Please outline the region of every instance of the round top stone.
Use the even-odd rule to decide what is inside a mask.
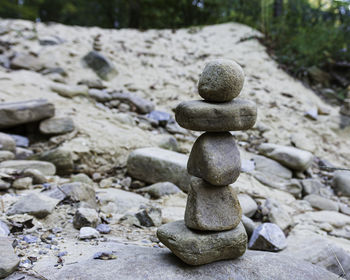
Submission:
[[[239,95],[244,83],[244,73],[242,68],[235,62],[231,60],[222,59],[218,59],[210,62],[206,65],[202,74],[199,80],[198,88],[199,94],[201,97],[208,101],[215,102],[225,102],[230,101]]]

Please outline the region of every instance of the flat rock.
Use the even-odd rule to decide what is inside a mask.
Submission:
[[[240,205],[242,209],[242,213],[246,216],[248,217],[252,217],[254,215],[258,208],[258,206],[254,199],[250,196],[246,194],[238,194],[238,198]]]
[[[71,132],[74,130],[74,123],[72,119],[68,117],[56,117],[48,119],[41,121],[39,128],[41,133],[50,135],[53,134],[63,134]]]
[[[240,154],[234,138],[229,132],[215,133],[206,132],[199,137],[195,142],[192,148],[187,165],[188,174],[201,178],[214,185],[223,186],[228,185],[236,181],[240,173],[241,165]]]
[[[350,171],[336,171],[334,174],[334,175],[332,183],[333,188],[340,194],[346,196],[350,196]]]
[[[134,107],[136,112],[143,114],[147,114],[151,112],[155,109],[155,107],[154,103],[150,101],[140,97],[138,95],[130,93],[113,93],[111,96],[113,100],[118,100],[125,103],[129,104],[132,107]]]
[[[176,256],[189,265],[201,265],[221,260],[230,259],[235,259],[243,255],[246,251],[247,239],[247,235],[241,222],[235,229],[219,232],[209,232],[193,231],[187,228],[184,221],[177,221],[172,223],[166,224],[158,228],[157,235],[160,241],[170,249]]]
[[[337,202],[331,200],[315,194],[312,194],[305,196],[303,199],[309,202],[311,206],[317,209],[324,210],[337,211],[339,210],[339,206]]]
[[[199,280],[197,279],[210,280],[214,279],[219,280],[237,279],[242,280],[269,280],[273,279],[284,280],[339,280],[338,276],[330,272],[323,268],[295,258],[270,252],[248,251],[241,257],[234,260],[221,261],[197,267],[186,265],[177,258],[166,249],[119,244],[115,242],[101,242],[93,246],[87,244],[82,255],[74,258],[74,263],[68,265],[64,265],[60,270],[52,265],[53,261],[48,261],[44,258],[39,260],[36,264],[35,269],[41,276],[31,276],[17,272],[10,276],[7,280],[17,280],[25,276],[25,279],[32,280],[38,280],[44,277],[49,280],[60,279],[74,279],[78,280],[89,279],[95,279],[97,274],[100,280],[115,279],[117,274],[119,279],[128,280],[175,280]],[[92,258],[96,253],[103,251],[112,251],[116,252],[117,259],[105,261]],[[132,270],[129,269],[132,263]]]
[[[35,99],[37,100],[32,100],[16,102],[4,102],[0,104],[0,129],[5,128],[11,127],[27,123],[38,121],[54,116],[55,110],[53,104],[48,102],[46,99]]]
[[[52,83],[51,87],[50,85],[51,90],[55,92],[64,97],[73,98],[73,97],[82,95],[83,96],[88,96],[88,87],[83,85],[69,85],[58,83]]]
[[[180,126],[187,129],[196,131],[219,132],[229,131],[246,130],[252,128],[256,121],[257,115],[257,111],[255,103],[251,101],[239,99],[234,99],[233,101],[222,103],[210,103],[202,100],[186,101],[179,104],[176,109],[175,116],[176,120]]]
[[[263,156],[259,156],[257,155],[252,158],[255,164],[255,170],[264,174],[266,173],[285,179],[291,179],[292,177],[292,171],[289,169],[285,167],[278,162],[269,158]]]
[[[226,102],[231,100],[239,95],[243,87],[244,81],[244,73],[242,68],[235,62],[231,60],[223,59],[218,59],[208,63],[205,67],[203,71],[199,80],[198,89],[199,95],[203,98],[208,101],[215,102]]]
[[[263,223],[255,229],[251,237],[248,245],[249,249],[275,252],[280,251],[287,247],[287,243],[286,238],[283,232],[276,224],[270,223]]]
[[[192,182],[188,197],[185,214],[185,222],[186,226],[194,230],[215,231],[221,231],[235,228],[240,222],[242,215],[242,211],[236,194],[230,186],[214,186],[201,179],[193,179]]]
[[[33,193],[21,197],[15,204],[13,204],[7,213],[7,215],[23,214],[27,214],[32,215],[38,218],[43,218],[50,214],[54,209],[57,204],[58,204],[59,200],[52,198],[42,194],[37,194]]]
[[[99,217],[97,211],[91,208],[79,207],[81,208],[78,208],[74,216],[73,221],[73,226],[77,229],[79,229],[83,227],[91,227],[95,228],[98,225],[99,221]]]
[[[56,168],[52,163],[44,161],[30,160],[11,160],[9,161],[5,161],[0,163],[0,168],[9,168],[14,169],[21,172],[27,169],[35,169],[39,171],[44,175],[47,176],[51,176],[55,175],[56,172]]]
[[[0,150],[2,151],[6,151],[15,152],[16,147],[16,143],[15,141],[10,135],[3,133],[0,132]],[[1,123],[1,119],[0,121]]]
[[[283,165],[294,170],[303,171],[307,169],[311,164],[313,160],[314,156],[310,152],[298,149],[293,147],[267,143],[263,143],[258,148],[259,152],[264,155],[277,161]]]
[[[159,148],[149,147],[151,148],[143,148],[135,150],[129,154],[127,162],[127,170],[131,177],[149,183],[155,183],[167,181],[175,184],[182,190],[186,192],[189,189],[191,177],[187,172],[187,165],[188,157],[183,154]]]
[[[90,51],[90,52],[82,58],[83,62],[97,74],[101,79],[106,80],[110,80],[114,78],[118,73],[118,72],[113,65],[110,60],[97,51]]]
[[[16,255],[10,241],[7,237],[1,237],[0,235],[0,279],[4,278],[8,276],[15,271],[18,265],[20,260],[19,259]]]
[[[163,197],[161,196],[169,195],[181,192],[181,190],[174,184],[170,182],[159,182],[161,183],[156,183],[150,186],[143,188],[139,189],[138,192],[148,193],[152,198],[156,198],[157,199]]]

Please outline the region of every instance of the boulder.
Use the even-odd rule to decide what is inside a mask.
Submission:
[[[149,147],[151,148],[143,148],[135,150],[129,155],[127,162],[127,170],[131,177],[149,183],[155,183],[167,181],[175,184],[182,190],[186,192],[189,188],[191,182],[191,177],[187,172],[187,165],[188,157],[183,154],[159,148]]]
[[[45,99],[38,99],[34,100],[7,103],[5,102],[0,104],[0,129],[11,127],[23,124],[42,120],[54,116],[55,110],[54,105],[50,103]]]
[[[56,117],[52,118],[41,121],[39,128],[41,133],[50,135],[63,134],[71,132],[74,130],[74,123],[72,119],[68,117]]]
[[[309,168],[313,160],[314,156],[310,152],[298,149],[293,147],[267,143],[263,143],[258,148],[259,152],[264,155],[277,161],[283,165],[297,171],[304,171]]]
[[[174,184],[170,182],[159,182],[161,183],[156,183],[150,186],[139,189],[138,192],[144,193],[148,193],[151,197],[157,199],[162,197],[166,195],[169,195],[181,192],[181,190]]]
[[[42,194],[37,194],[33,193],[21,197],[15,204],[13,204],[7,213],[7,215],[23,214],[27,214],[32,215],[38,218],[44,218],[51,213],[52,213],[57,204],[58,204],[59,200],[52,198]]]
[[[0,235],[0,279],[4,278],[8,276],[16,270],[20,260],[19,259],[16,255],[10,241],[7,237],[1,237]]]
[[[222,59],[218,59],[208,63],[205,67],[203,71],[199,80],[198,89],[199,95],[206,100],[212,102],[226,102],[231,100],[239,95],[243,87],[244,81],[244,73],[240,65],[235,62],[231,60]]]
[[[56,168],[52,163],[44,161],[30,160],[12,160],[8,161],[5,161],[0,163],[0,168],[8,168],[17,170],[17,171],[21,172],[27,169],[35,169],[39,171],[44,175],[47,176],[51,176],[55,175],[56,171]]]
[[[176,221],[162,226],[158,228],[157,235],[160,241],[170,249],[176,256],[189,265],[201,265],[221,260],[238,258],[243,255],[246,250],[247,236],[244,228],[241,222],[236,228],[230,230],[210,233],[201,231],[193,231],[187,228],[184,221]]]
[[[179,104],[176,108],[175,116],[176,120],[180,126],[187,129],[196,131],[219,132],[245,130],[252,128],[254,126],[257,116],[257,111],[255,103],[251,101],[239,99],[234,99],[233,101],[222,103],[211,103],[201,100],[186,101]]]
[[[338,194],[346,196],[350,196],[350,171],[336,171],[333,178],[332,185],[335,190]]]
[[[220,231],[233,229],[239,224],[242,216],[242,211],[236,194],[230,186],[214,186],[201,179],[193,179],[192,182],[187,201],[185,215],[185,222],[186,226],[194,230],[211,231]]]
[[[91,51],[86,55],[82,59],[86,66],[87,66],[93,70],[101,79],[106,80],[110,80],[114,78],[118,73],[118,72],[108,58],[107,58],[100,53],[96,51]]]
[[[248,245],[249,249],[275,252],[283,250],[287,247],[287,243],[286,238],[283,232],[276,224],[270,223],[263,223],[255,229],[251,237]]]
[[[135,111],[141,114],[147,114],[153,111],[155,107],[154,103],[150,101],[140,97],[135,94],[127,93],[118,93],[116,92],[111,95],[113,100],[118,100],[131,106],[135,108]]]
[[[236,181],[240,173],[241,165],[240,154],[234,138],[229,132],[213,133],[207,132],[198,137],[193,146],[188,160],[187,167],[188,173],[205,180],[213,185],[222,186],[228,185]]]
[[[3,133],[0,132],[0,150],[2,151],[6,151],[15,152],[16,147],[16,143],[15,141],[10,135]],[[0,105],[1,107],[1,103]],[[1,119],[0,121],[1,123]]]

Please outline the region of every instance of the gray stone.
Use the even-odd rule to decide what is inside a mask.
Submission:
[[[350,216],[350,207],[347,205],[343,203],[339,203],[339,211],[342,213]]]
[[[177,152],[179,150],[179,146],[178,142],[175,137],[171,135],[163,134],[164,135],[159,135],[156,140],[157,141],[157,145],[160,149],[161,148]]]
[[[179,104],[176,109],[175,116],[176,120],[181,127],[192,130],[197,131],[220,132],[229,131],[246,130],[252,128],[256,121],[257,115],[257,111],[255,103],[251,101],[239,99],[234,99],[233,101],[222,103],[210,103],[201,100],[187,101]]]
[[[58,45],[64,43],[64,41],[63,39],[59,37],[54,35],[55,36],[48,36],[40,37],[39,40],[39,44],[43,46],[49,46]]]
[[[109,225],[105,224],[99,224],[96,228],[97,231],[102,234],[109,234],[111,231],[111,229]]]
[[[79,85],[85,85],[92,89],[97,89],[101,90],[105,88],[105,87],[102,81],[98,79],[84,79],[78,82]]]
[[[4,102],[0,104],[0,129],[5,128],[11,127],[27,123],[38,121],[54,116],[55,110],[54,105],[50,103],[45,99],[38,99],[34,100],[6,103]]]
[[[32,185],[33,181],[34,180],[30,177],[22,177],[24,178],[19,178],[15,180],[12,184],[12,188],[19,190],[23,190],[27,189]]]
[[[248,236],[248,238],[250,238],[254,231],[257,226],[256,225],[253,220],[248,217],[244,215],[242,215],[242,224],[243,224]]]
[[[44,63],[40,59],[40,58],[34,55],[27,53],[17,53],[15,57],[11,60],[10,67],[13,69],[17,70],[21,69],[35,71],[39,71],[44,69],[45,67]]]
[[[311,194],[306,196],[303,199],[309,202],[311,206],[317,209],[324,210],[337,211],[339,210],[339,206],[337,202],[331,200],[315,194]]]
[[[75,127],[72,119],[68,117],[56,117],[48,119],[41,121],[39,128],[41,133],[50,135],[52,134],[56,135],[57,134],[63,134],[68,133],[73,131]]]
[[[214,185],[222,186],[231,184],[236,181],[239,176],[241,167],[240,154],[234,138],[229,132],[215,133],[210,133],[206,132],[199,137],[195,142],[192,148],[189,158],[187,166],[188,173],[194,176],[201,178]]]
[[[46,258],[39,259],[34,270],[42,276],[30,276],[26,273],[17,272],[10,276],[7,280],[16,280],[24,278],[27,280],[37,280],[45,278],[50,279],[74,279],[78,280],[89,279],[96,279],[97,274],[99,279],[116,279],[116,274],[118,279],[129,280],[196,280],[200,279],[205,280],[226,280],[230,279],[241,280],[270,280],[274,279],[283,280],[339,280],[338,276],[328,271],[323,268],[301,260],[291,257],[274,253],[248,250],[245,255],[234,260],[225,261],[221,261],[197,267],[190,266],[186,265],[170,253],[168,249],[164,249],[140,246],[126,245],[114,242],[102,242],[93,246],[86,246],[90,249],[87,254],[77,255],[71,265],[65,265],[59,269],[53,266],[51,261]],[[104,261],[86,256],[93,256],[96,252],[107,251],[105,250],[116,252],[117,258],[112,260]],[[132,263],[132,270],[129,269]]]
[[[19,259],[16,255],[10,241],[7,237],[0,237],[0,277],[1,279],[6,277],[13,273],[16,270],[20,260]]]
[[[150,227],[155,226],[159,227],[162,223],[162,213],[160,208],[155,208],[154,207],[150,208],[144,209],[136,213],[135,216],[139,221],[142,226]]]
[[[187,201],[185,215],[185,222],[186,226],[194,230],[215,231],[221,231],[235,228],[240,222],[242,215],[242,211],[236,194],[230,186],[214,186],[201,179],[193,179],[192,182]]]
[[[15,141],[10,135],[3,133],[0,132],[0,150],[2,151],[6,151],[15,152],[16,147],[16,143]],[[0,121],[0,126],[1,124],[1,119]],[[1,107],[1,103],[0,105]]]
[[[53,91],[64,97],[71,98],[75,97],[76,96],[88,96],[88,88],[87,86],[79,85],[75,85],[75,86],[58,83],[52,83],[50,87],[52,91]]]
[[[167,123],[172,120],[173,120],[172,115],[166,112],[155,110],[151,112],[145,117],[151,121],[152,125],[156,126],[157,127],[159,126],[166,127]]]
[[[58,204],[59,200],[52,198],[42,194],[37,194],[33,193],[22,197],[14,204],[11,207],[7,213],[8,215],[23,214],[28,214],[34,216],[38,218],[44,218],[51,213],[52,213],[57,204]]]
[[[276,252],[284,249],[287,247],[287,243],[286,238],[283,232],[276,224],[270,223],[264,223],[257,227],[254,231],[252,235],[248,245],[249,249],[256,250],[269,251]]]
[[[154,183],[168,181],[173,183],[176,185],[182,190],[186,192],[189,188],[191,177],[187,172],[187,164],[188,158],[186,155],[163,149],[150,147],[152,148],[145,148],[134,150],[129,156],[127,162],[127,170],[131,177],[149,183]]]
[[[9,134],[14,141],[15,141],[16,145],[16,147],[21,147],[28,148],[29,146],[30,141],[29,140],[27,137],[20,135],[13,134]]]
[[[114,78],[118,73],[118,72],[113,65],[110,60],[97,51],[90,51],[88,54],[83,57],[83,62],[97,74],[101,79],[106,80],[110,80]]]
[[[30,158],[34,154],[33,151],[30,150],[25,148],[17,147],[16,148],[15,155],[15,159],[18,160],[22,160]]]
[[[87,175],[83,173],[79,173],[79,174],[72,175],[71,177],[71,181],[74,182],[79,182],[84,183],[90,185],[94,184],[93,183],[93,180]]]
[[[95,229],[90,227],[82,227],[80,230],[79,235],[79,239],[83,240],[86,239],[92,239],[99,238],[100,236],[99,232]]]
[[[283,206],[282,204],[281,204],[277,201],[273,199],[268,199],[265,201],[264,208],[265,206],[267,210],[268,208],[268,214],[267,214],[269,221],[275,224],[283,230],[287,229],[287,228],[293,224],[293,219],[292,217]]]
[[[153,198],[157,199],[163,197],[161,196],[169,195],[181,192],[181,190],[174,184],[170,182],[159,182],[161,183],[156,183],[150,186],[143,188],[139,189],[138,192],[147,193]]]
[[[249,195],[245,194],[238,194],[238,198],[240,205],[242,209],[242,213],[246,216],[248,217],[252,217],[254,215],[258,208],[258,206],[254,199],[252,199]]]
[[[10,233],[10,231],[6,223],[5,223],[0,220],[0,238],[3,237],[7,237]]]
[[[15,157],[14,153],[13,153],[9,151],[0,151],[0,162],[14,159]]]
[[[203,71],[199,80],[198,89],[199,95],[203,98],[208,101],[215,102],[226,102],[231,100],[239,95],[243,87],[244,81],[244,73],[242,68],[235,62],[231,60],[222,59],[218,59],[208,63],[205,67]]]
[[[259,156],[257,155],[252,158],[255,164],[255,170],[260,172],[263,173],[268,173],[272,175],[286,179],[291,179],[292,177],[292,171],[288,169],[276,161],[263,156]]]
[[[350,198],[350,171],[336,171],[333,178],[332,185],[336,192],[340,195],[349,196]]]
[[[97,212],[96,211],[96,210],[89,208],[85,208],[79,207],[74,215],[73,224],[76,229],[80,229],[83,227],[91,227],[95,228],[99,222],[99,217]]]
[[[221,260],[238,258],[244,254],[246,250],[247,240],[247,235],[241,222],[236,228],[231,230],[218,232],[211,232],[193,231],[187,228],[183,220],[166,224],[158,228],[157,235],[160,241],[172,251],[176,256],[189,265],[201,265]]]
[[[50,162],[55,165],[56,169],[58,175],[67,175],[71,173],[74,169],[74,165],[72,156],[72,152],[66,149],[62,148],[55,148],[57,149],[50,150],[36,155],[31,158],[36,159],[43,161]]]
[[[44,175],[47,176],[51,176],[55,175],[56,171],[56,168],[52,163],[43,161],[29,160],[13,160],[9,161],[5,161],[0,163],[0,168],[9,168],[14,169],[20,172],[21,172],[27,169],[35,169],[39,171]]]
[[[317,179],[305,179],[301,181],[303,189],[303,193],[304,195],[315,194],[320,194],[320,190],[326,187]]]
[[[104,90],[94,89],[89,89],[89,96],[99,102],[106,102],[111,100],[112,98],[112,97],[108,92]]]
[[[113,100],[118,100],[124,103],[126,103],[132,107],[134,107],[134,111],[135,111],[141,114],[147,114],[153,111],[155,107],[154,103],[150,101],[140,97],[135,94],[127,93],[114,93],[111,95]]]
[[[314,157],[310,152],[298,149],[293,147],[267,143],[259,145],[258,149],[260,153],[277,161],[283,165],[297,171],[303,171],[310,167]]]
[[[11,187],[11,184],[1,179],[0,180],[0,191],[5,191]]]
[[[24,176],[31,177],[34,184],[43,184],[47,182],[47,180],[45,176],[38,170],[36,169],[27,169],[23,171],[22,175]]]
[[[62,202],[64,199],[68,199],[74,202],[80,202],[81,204],[88,205],[93,208],[96,208],[97,204],[96,203],[96,195],[95,191],[93,187],[89,185],[84,183],[77,182],[75,183],[70,183],[64,184],[51,190],[44,192],[47,196],[57,199]]]

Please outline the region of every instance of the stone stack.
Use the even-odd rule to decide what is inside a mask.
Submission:
[[[93,50],[99,52],[102,50],[101,35],[102,34],[99,34],[95,36],[93,43]]]
[[[241,221],[242,211],[236,194],[230,185],[236,181],[240,173],[241,164],[239,151],[233,137],[229,131],[247,130],[255,124],[257,114],[256,105],[252,102],[235,98],[239,95],[244,83],[244,72],[238,64],[232,61],[219,59],[207,64],[200,78],[198,88],[199,94],[204,100],[189,101],[180,103],[176,109],[176,119],[180,126],[195,131],[205,131],[195,142],[190,155],[187,166],[188,173],[194,176],[189,191],[184,221],[179,221],[163,225],[157,231],[158,239],[176,255],[186,263],[192,265],[200,265],[220,260],[237,258],[244,254],[247,244],[247,235]]]

